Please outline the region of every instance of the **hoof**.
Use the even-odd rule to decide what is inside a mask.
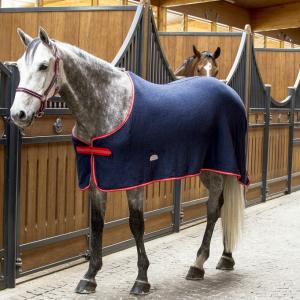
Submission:
[[[196,267],[192,266],[191,266],[186,277],[187,280],[202,280],[204,277],[205,272],[204,269],[200,269]]]
[[[130,294],[137,295],[144,295],[149,294],[150,290],[150,284],[148,282],[144,281],[142,281],[136,280],[130,292]]]
[[[75,290],[76,293],[82,294],[86,294],[95,293],[96,288],[97,284],[96,284],[95,280],[92,280],[82,279],[78,284]]]
[[[234,268],[235,263],[233,259],[234,258],[228,257],[223,255],[217,265],[216,269],[223,270],[233,270]]]

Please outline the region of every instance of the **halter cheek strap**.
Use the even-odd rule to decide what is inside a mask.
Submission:
[[[53,54],[55,58],[54,69],[54,74],[50,83],[48,87],[43,94],[40,94],[32,90],[22,87],[18,87],[15,92],[22,92],[30,95],[40,100],[40,106],[38,111],[36,112],[35,117],[42,117],[44,114],[44,110],[46,106],[46,102],[49,97],[48,96],[48,95],[53,87],[53,86],[57,84],[58,77],[59,73],[59,64],[60,58],[58,57],[57,50],[55,44],[52,44],[53,48]],[[52,97],[58,92],[58,87],[56,87],[54,93]]]

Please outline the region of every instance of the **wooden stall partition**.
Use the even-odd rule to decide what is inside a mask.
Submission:
[[[240,44],[242,33],[216,33],[212,32],[208,33],[182,32],[173,33],[167,32],[160,32],[159,34],[161,43],[167,59],[172,70],[174,71],[189,57],[193,55],[192,45],[194,45],[201,51],[209,51],[214,52],[218,46],[221,48],[221,54],[217,61],[219,72],[217,77],[220,79],[226,79],[236,57],[238,49]]]
[[[21,56],[24,51],[24,47],[18,37],[16,30],[18,27],[33,37],[37,36],[38,27],[41,26],[45,28],[49,34],[51,38],[77,46],[96,56],[108,61],[112,61],[122,44],[127,34],[135,13],[135,9],[129,7],[128,9],[120,8],[104,9],[91,7],[85,9],[81,8],[77,9],[73,8],[43,8],[21,9],[19,11],[8,9],[0,9],[0,44],[6,46],[0,48],[0,61],[15,61]],[[113,30],[107,30],[107,28],[113,28]]]
[[[55,120],[53,117],[44,117],[39,124],[30,128],[23,139],[21,158],[19,224],[19,257],[22,262],[21,274],[71,257],[79,257],[88,247],[87,237],[83,232],[79,235],[74,233],[87,230],[88,226],[89,205],[86,193],[81,192],[78,187],[76,170],[74,149],[70,142],[53,142],[49,141],[33,143],[38,136],[45,138],[53,133],[53,124]],[[74,121],[69,116],[61,117],[64,127],[65,133],[69,133]],[[59,239],[70,232],[75,236],[65,239]],[[42,240],[49,240],[44,244]]]
[[[257,64],[253,46],[253,37],[250,36],[247,54],[247,59],[249,66],[248,82],[249,95],[248,110],[248,125],[247,146],[246,150],[247,156],[247,168],[250,178],[250,185],[246,192],[247,205],[251,205],[266,200],[267,192],[267,176],[268,154],[269,128],[269,118],[270,96],[270,86],[265,86],[262,80],[259,69]]]
[[[269,196],[279,193],[286,193],[288,186],[287,187],[288,161],[288,153],[289,139],[288,116],[288,112],[283,113],[274,111],[270,113],[272,114],[272,119],[270,123],[269,139],[268,168],[267,170],[268,174],[268,192]]]
[[[263,158],[264,136],[264,116],[263,112],[249,112],[249,127],[248,131],[247,152],[247,170],[250,175],[250,179],[251,183],[249,188],[247,192],[247,198],[248,204],[252,204],[258,202],[256,201],[261,201],[262,193],[262,180]]]
[[[88,249],[89,206],[87,196],[87,192],[83,193],[78,189],[74,151],[70,141],[70,133],[75,121],[71,116],[57,110],[57,114],[47,115],[25,131],[25,136],[22,137],[20,200],[18,232],[18,260],[22,263],[18,269],[18,276],[24,275],[64,261],[81,256]],[[4,9],[0,10],[0,42],[7,46],[0,49],[0,60],[15,60],[25,51],[16,33],[16,28],[19,27],[32,36],[36,36],[39,24],[46,28],[52,38],[72,44],[108,61],[112,60],[124,41],[135,14],[136,8],[130,7],[114,7],[110,9],[94,8],[75,9],[71,8],[24,9],[16,10]],[[106,223],[121,219],[128,216],[127,202],[124,193],[113,193],[109,195]],[[104,245],[110,245],[131,238],[116,226],[105,229]],[[62,120],[63,132],[55,133],[54,124],[58,117]],[[115,28],[112,31],[106,28]]]
[[[279,102],[283,101],[287,97],[288,93],[288,87],[293,86],[296,80],[300,66],[300,49],[283,49],[261,48],[255,48],[255,54],[256,58],[263,82],[272,85],[271,95],[273,99]]]

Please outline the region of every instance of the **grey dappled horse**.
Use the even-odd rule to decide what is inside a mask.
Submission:
[[[102,135],[109,132],[123,122],[129,109],[131,86],[131,82],[125,72],[113,66],[109,63],[95,57],[73,46],[57,41],[50,40],[45,30],[40,28],[38,38],[33,39],[22,31],[18,30],[19,35],[26,48],[25,53],[17,62],[20,73],[20,82],[11,111],[11,118],[16,125],[22,128],[29,126],[36,117],[42,116],[46,101],[58,91],[76,118],[76,124],[74,129],[76,136],[85,141],[90,141],[93,137]],[[200,176],[202,181],[209,191],[207,224],[202,244],[197,253],[196,260],[189,270],[186,279],[193,280],[203,279],[204,275],[203,263],[209,258],[210,243],[215,224],[220,215],[222,215],[224,251],[216,268],[224,270],[232,270],[234,265],[232,253],[238,239],[242,222],[244,203],[242,190],[235,177],[217,174],[212,172],[203,172]],[[95,276],[102,266],[102,237],[107,194],[98,190],[92,182],[89,188],[89,197],[91,204],[91,253],[88,270],[75,288],[77,293],[90,293],[95,292],[96,285]],[[143,205],[144,195],[144,187],[127,191],[129,210],[129,225],[136,242],[138,257],[138,274],[135,282],[131,290],[132,294],[144,294],[149,292],[150,288],[147,275],[149,264],[143,241],[144,231]]]

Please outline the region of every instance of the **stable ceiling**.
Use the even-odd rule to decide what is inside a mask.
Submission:
[[[155,4],[164,7],[170,8],[176,11],[232,26],[242,28],[247,24],[251,25],[252,31],[257,32],[283,40],[300,44],[300,0],[215,0],[154,0]]]

